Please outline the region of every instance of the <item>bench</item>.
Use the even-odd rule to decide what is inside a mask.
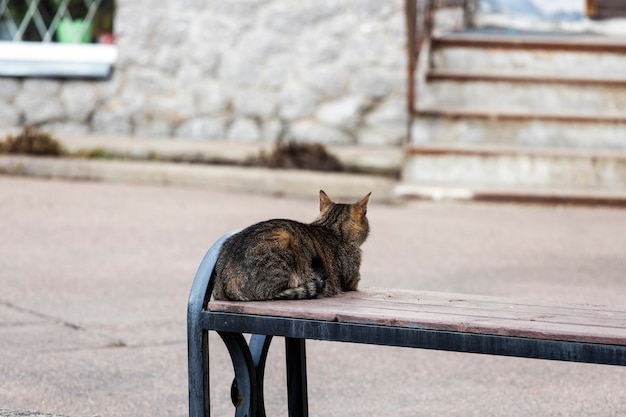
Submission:
[[[274,336],[285,337],[287,376],[288,410],[290,416],[308,416],[305,339],[310,339],[429,349],[613,365],[626,366],[626,306],[579,305],[550,303],[537,303],[494,297],[401,290],[364,289],[325,299],[260,302],[236,302],[212,300],[213,268],[226,234],[208,250],[199,268],[190,293],[188,308],[188,356],[190,417],[210,416],[208,331],[216,331],[224,342],[232,360],[235,376],[230,389],[236,416],[265,416],[263,393],[264,368],[269,347]],[[251,334],[248,343],[242,334]]]

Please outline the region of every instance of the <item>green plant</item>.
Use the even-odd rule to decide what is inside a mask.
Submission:
[[[103,148],[98,147],[91,150],[87,152],[87,158],[92,159],[100,159],[109,160],[114,159],[115,155],[111,152]]]

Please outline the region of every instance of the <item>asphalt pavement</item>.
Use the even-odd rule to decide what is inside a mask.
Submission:
[[[185,186],[53,180],[0,176],[0,416],[187,416],[186,303],[194,273],[208,247],[224,232],[270,218],[288,218],[310,222],[318,214],[317,187],[299,191],[297,197],[226,191],[201,182]],[[391,205],[374,193],[368,213],[372,231],[363,248],[362,285],[517,297],[525,299],[624,305],[626,301],[626,209],[583,206],[410,201]],[[311,416],[626,416],[626,368],[456,353],[323,342],[308,342],[309,403]],[[212,411],[215,416],[233,415],[229,394],[232,371],[225,347],[211,336]],[[266,373],[266,404],[269,415],[286,415],[284,353],[279,339],[270,351]]]

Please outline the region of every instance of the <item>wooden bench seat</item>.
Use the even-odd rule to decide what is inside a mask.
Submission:
[[[379,289],[367,288],[325,299],[263,302],[236,302],[212,300],[209,304],[210,311],[345,323],[371,324],[385,326],[431,329],[470,333],[523,337],[537,339],[572,341],[622,345],[626,344],[626,306],[609,306],[553,303],[537,303],[505,298],[391,289]]]
[[[235,378],[230,392],[238,416],[264,416],[263,381],[265,362],[273,336],[285,337],[287,368],[288,409],[290,416],[308,416],[305,339],[310,339],[420,348],[532,358],[626,366],[626,307],[529,301],[495,297],[389,289],[363,289],[324,299],[259,302],[236,302],[211,300],[213,268],[225,235],[210,249],[200,266],[191,291],[188,311],[190,417],[210,415],[208,372],[208,330],[216,331],[225,343],[233,362]],[[242,335],[251,334],[249,342]]]

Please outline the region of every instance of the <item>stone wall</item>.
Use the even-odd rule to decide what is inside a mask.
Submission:
[[[161,138],[170,137],[198,140],[226,139],[243,142],[274,141],[281,139],[293,139],[327,143],[393,146],[401,144],[406,134],[407,117],[405,102],[406,80],[405,27],[402,0],[173,0],[155,3],[151,0],[117,0],[115,27],[119,58],[111,79],[102,81],[20,79],[0,78],[0,127],[36,124],[58,133],[92,133]]]

